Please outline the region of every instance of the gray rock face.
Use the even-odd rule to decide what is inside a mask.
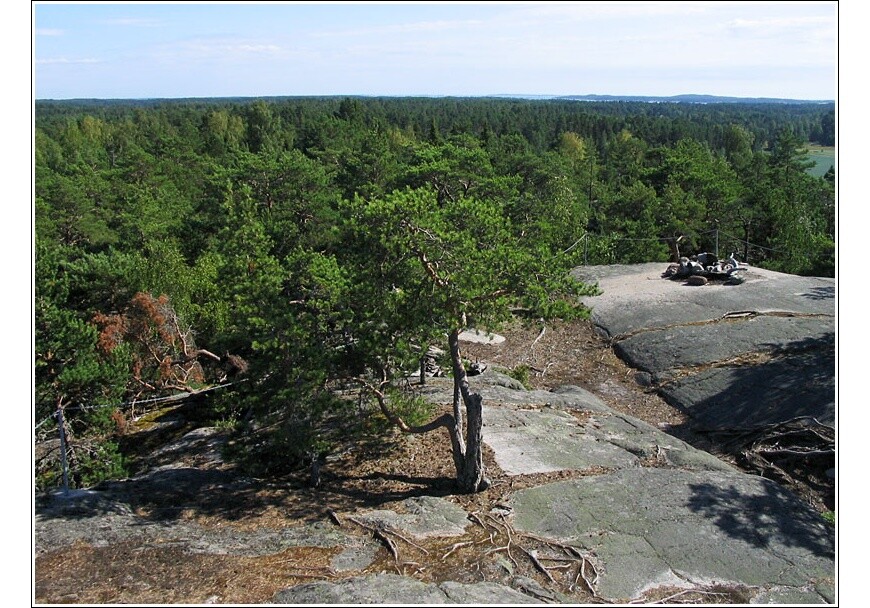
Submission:
[[[647,423],[624,414],[613,412],[608,416],[598,416],[592,419],[590,432],[601,441],[606,441],[642,458],[655,457],[662,465],[694,470],[735,471],[731,466],[708,453],[697,449],[682,441],[664,433]]]
[[[189,521],[158,522],[135,515],[127,504],[102,492],[92,491],[77,491],[73,496],[66,498],[58,496],[38,511],[34,524],[34,532],[37,539],[37,553],[44,553],[82,542],[95,547],[104,547],[131,541],[144,546],[159,546],[168,543],[183,547],[191,553],[245,556],[255,557],[276,554],[292,547],[342,547],[342,552],[336,555],[334,567],[339,570],[366,568],[374,559],[378,546],[374,541],[347,533],[328,524],[320,523],[277,529],[263,528],[247,531],[230,528],[206,528]]]
[[[615,352],[631,366],[655,374],[672,369],[689,367],[724,361],[750,353],[775,353],[790,350],[805,350],[811,347],[827,347],[833,352],[834,321],[832,317],[795,317],[759,316],[753,318],[726,320],[700,325],[687,325],[641,332],[620,341],[614,346]]]
[[[834,574],[832,529],[814,512],[774,482],[739,473],[701,472],[666,469],[627,469],[603,476],[550,484],[517,492],[511,499],[515,529],[570,543],[593,553],[600,564],[598,594],[614,600],[638,598],[644,591],[662,585],[691,586],[713,582],[732,583],[764,588],[787,588],[794,594],[810,593],[818,597],[815,587],[831,584]]]
[[[409,577],[383,573],[375,575],[351,578],[336,582],[318,582],[294,586],[274,595],[273,603],[284,604],[393,604],[397,605],[420,604],[446,604],[450,603],[473,604],[535,604],[544,602],[503,585],[485,582],[470,584],[447,582],[438,584],[422,582]]]
[[[732,470],[730,466],[706,452],[700,451],[638,419],[616,412],[593,394],[579,387],[563,386],[553,392],[506,387],[503,375],[491,371],[471,379],[472,388],[484,397],[484,441],[494,452],[497,463],[509,475],[543,473],[566,470],[582,470],[594,467],[621,468],[638,466],[639,458],[659,457],[663,464],[691,469]],[[428,399],[446,401],[452,397],[452,380],[435,379],[425,389]],[[587,414],[582,421],[569,412]]]
[[[713,368],[661,387],[661,392],[670,401],[689,412],[697,429],[711,430],[743,428],[747,429],[776,423],[806,415],[830,426],[835,426],[835,398],[834,353],[832,347],[829,351],[791,354],[789,357],[751,366]]]
[[[484,442],[494,450],[496,461],[505,472],[511,475],[542,473],[570,469],[582,470],[594,466],[607,466],[624,467],[636,464],[638,457],[613,444],[600,441],[595,435],[586,432],[571,414],[548,408],[543,410],[519,410],[503,407],[485,407],[484,412],[485,425]]]
[[[61,493],[42,500],[34,521],[37,556],[82,543],[95,547],[109,547],[120,544],[133,543],[142,548],[162,548],[170,546],[195,554],[259,557],[278,554],[295,547],[339,548],[330,561],[330,567],[337,573],[363,570],[373,563],[381,546],[370,537],[350,534],[327,523],[316,523],[276,529],[270,528],[243,530],[232,528],[203,527],[194,522],[176,519],[156,520],[138,516],[125,501],[125,496],[154,488],[153,483],[182,483],[202,480],[193,476],[194,470],[167,466],[133,480],[104,484],[109,491],[75,490],[66,495]],[[214,482],[225,482],[228,477],[216,471],[208,471],[206,477]]]
[[[593,309],[592,317],[595,322],[605,328],[611,336],[629,334],[636,331],[717,319],[730,312],[751,310],[760,313],[783,311],[801,314],[819,314],[833,317],[835,313],[835,280],[827,278],[802,277],[751,267],[743,273],[747,280],[741,285],[724,285],[717,282],[701,287],[691,287],[660,277],[667,265],[660,263],[579,267],[571,275],[588,282],[597,282],[603,294],[584,298],[583,302]]]
[[[834,347],[835,279],[794,276],[755,268],[745,270],[746,281],[739,285],[724,285],[714,282],[695,289],[661,277],[664,264],[643,264],[632,266],[585,267],[574,270],[576,277],[598,282],[603,294],[583,299],[593,310],[593,319],[615,342],[615,352],[632,366],[651,375],[650,380],[658,382],[662,396],[690,414],[696,428],[707,430],[751,428],[790,420],[798,416],[809,416],[831,426],[834,422]],[[762,362],[752,364],[752,355]]]
[[[458,536],[463,534],[469,522],[467,513],[460,507],[445,499],[427,496],[406,499],[401,505],[406,512],[401,514],[391,510],[382,510],[370,511],[359,515],[358,519],[371,524],[385,526],[400,530],[417,538]]]
[[[508,520],[519,535],[526,533],[575,546],[591,556],[599,576],[594,589],[603,600],[622,601],[643,598],[647,591],[664,585],[694,590],[719,585],[739,588],[752,603],[834,603],[834,529],[790,493],[773,482],[745,474],[646,423],[611,409],[596,395],[571,385],[551,391],[528,391],[517,381],[491,369],[468,380],[485,401],[483,438],[507,475],[595,469],[609,472],[525,489],[510,495]],[[605,294],[587,299],[595,320],[615,341],[619,354],[646,375],[641,378],[690,415],[697,429],[751,428],[806,414],[832,425],[834,416],[833,280],[787,276],[751,268],[743,285],[690,287],[660,278],[665,264],[581,268],[576,273],[598,280]],[[174,487],[224,492],[205,506],[220,514],[222,496],[250,491],[252,482],[218,469],[220,435],[212,430],[200,430],[154,453],[152,470],[132,480],[105,484],[105,491],[82,491],[38,505],[34,525],[37,555],[82,542],[97,547],[133,541],[144,547],[170,543],[192,553],[246,556],[274,555],[293,547],[339,547],[329,563],[334,573],[356,573],[367,568],[386,550],[357,525],[355,533],[323,523],[276,529],[205,528],[180,518],[147,519],[137,515],[129,498],[160,494],[159,509],[172,502]],[[492,553],[490,565],[503,584],[480,582],[454,571],[454,581],[427,583],[413,578],[386,573],[294,586],[275,594],[273,603],[315,604],[510,604],[572,601],[531,579],[520,577],[503,553]],[[357,520],[417,538],[468,538],[469,514],[448,498],[417,497],[395,507],[352,514]],[[450,403],[454,393],[451,379],[434,379],[425,386],[423,397],[438,403]],[[783,311],[816,316],[758,316],[711,323],[728,311]],[[736,365],[729,359],[760,353],[760,364]],[[198,459],[179,464],[178,454],[199,450]],[[602,385],[602,394],[615,388]]]
[[[509,475],[541,473],[565,470],[583,470],[594,466],[615,469],[638,466],[640,458],[657,457],[665,464],[687,468],[731,471],[731,467],[709,454],[695,449],[684,443],[635,418],[614,412],[602,404],[601,409],[582,423],[569,413],[549,407],[537,409],[517,409],[512,407],[490,406],[484,409],[485,428],[484,441],[493,449],[497,463]],[[582,403],[574,403],[573,410],[582,410]]]

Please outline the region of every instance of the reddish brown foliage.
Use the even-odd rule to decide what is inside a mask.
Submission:
[[[128,307],[120,314],[107,315],[99,313],[94,316],[94,322],[100,330],[98,345],[102,353],[109,354],[122,343],[129,344],[133,357],[131,370],[135,384],[133,388],[137,393],[167,390],[190,390],[191,383],[204,383],[204,377],[201,366],[196,361],[197,349],[190,329],[184,329],[166,294],[155,297],[149,293],[139,292],[132,299]]]
[[[95,313],[93,320],[94,324],[102,328],[98,338],[98,349],[104,354],[110,354],[124,339],[124,335],[126,331],[125,322],[125,318],[121,315],[107,315],[100,313]]]

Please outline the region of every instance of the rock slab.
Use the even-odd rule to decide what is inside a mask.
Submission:
[[[614,601],[636,599],[647,590],[664,585],[689,588],[712,583],[741,585],[768,591],[775,596],[787,593],[811,602],[830,593],[834,575],[833,529],[816,513],[773,481],[734,472],[701,472],[670,469],[626,469],[605,475],[549,484],[516,492],[511,499],[514,529],[576,546],[592,553],[598,562],[600,578],[596,591],[603,597]]]
[[[299,585],[278,592],[272,600],[275,604],[391,604],[395,605],[460,603],[465,604],[538,604],[543,602],[504,585],[486,582],[467,584],[452,582],[436,583],[425,583],[416,579],[395,574],[382,573],[374,575],[350,578],[335,582],[318,582]]]

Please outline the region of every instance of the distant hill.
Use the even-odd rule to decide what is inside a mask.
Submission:
[[[585,95],[546,96],[542,95],[497,95],[493,97],[504,97],[530,99],[551,99],[602,102],[614,101],[619,102],[677,103],[708,104],[721,103],[738,104],[736,103],[754,104],[833,104],[835,100],[802,100],[778,98],[733,97],[693,94],[686,94],[666,97],[638,95],[634,96],[602,95],[589,94]]]

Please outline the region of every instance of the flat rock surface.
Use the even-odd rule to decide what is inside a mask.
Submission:
[[[274,598],[273,603],[284,604],[393,604],[397,605],[466,603],[471,604],[524,604],[544,602],[504,585],[493,583],[464,584],[455,582],[425,583],[410,577],[383,573],[369,576],[349,578],[338,582],[318,582],[300,585],[279,592]]]
[[[422,496],[405,500],[400,504],[401,513],[391,510],[378,510],[365,512],[359,515],[358,519],[376,526],[398,529],[416,538],[461,536],[469,524],[468,515],[463,509],[446,499],[428,496]]]
[[[786,351],[826,348],[833,352],[834,334],[834,317],[800,317],[758,316],[753,318],[715,321],[706,324],[686,325],[640,332],[619,341],[615,344],[616,353],[632,367],[658,375],[671,370],[705,365],[729,360],[753,353],[777,354]]]
[[[725,285],[716,281],[700,287],[687,286],[684,282],[661,278],[667,263],[648,263],[633,265],[590,266],[576,268],[571,275],[581,280],[598,283],[602,295],[585,297],[584,302],[591,307],[593,320],[606,329],[611,336],[676,325],[717,319],[730,312],[749,311],[764,313],[787,311],[794,313],[835,315],[835,280],[831,278],[802,277],[751,267],[742,272],[746,282],[738,285]]]
[[[783,422],[805,415],[832,426],[835,418],[834,350],[835,338],[835,279],[794,276],[752,267],[743,270],[744,284],[727,285],[717,282],[698,287],[660,277],[666,264],[642,264],[630,266],[585,267],[574,270],[575,277],[598,283],[603,294],[583,299],[592,309],[593,321],[613,340],[614,351],[629,364],[650,375],[663,397],[690,415],[698,429],[746,429]]]
[[[688,587],[712,581],[788,591],[796,598],[812,601],[822,595],[828,602],[833,581],[833,538],[821,518],[772,481],[737,473],[635,468],[600,476],[555,483],[516,492],[512,499],[514,528],[590,550],[599,566],[598,594],[610,600],[631,600],[651,588],[664,585]]]
[[[511,475],[543,473],[569,469],[581,470],[597,466],[624,467],[637,465],[637,456],[615,444],[601,440],[597,435],[586,432],[586,424],[580,423],[570,414],[549,408],[538,410],[517,410],[513,408],[491,406],[484,409],[485,429],[484,442],[494,450],[496,461],[505,472]]]
[[[157,521],[136,515],[124,501],[100,491],[78,491],[72,496],[57,495],[38,510],[34,524],[34,532],[38,539],[37,554],[44,553],[81,543],[97,547],[133,542],[143,547],[172,545],[193,553],[218,555],[259,556],[278,554],[292,547],[341,548],[336,563],[341,570],[343,564],[360,564],[361,556],[369,555],[369,559],[362,567],[371,562],[377,545],[324,523],[320,523],[276,529],[262,527],[254,530],[246,530],[230,527],[218,529],[203,526],[193,521]]]
[[[499,344],[505,341],[505,337],[500,335],[489,332],[485,332],[475,329],[463,331],[458,336],[460,341],[477,343],[482,344]]]

